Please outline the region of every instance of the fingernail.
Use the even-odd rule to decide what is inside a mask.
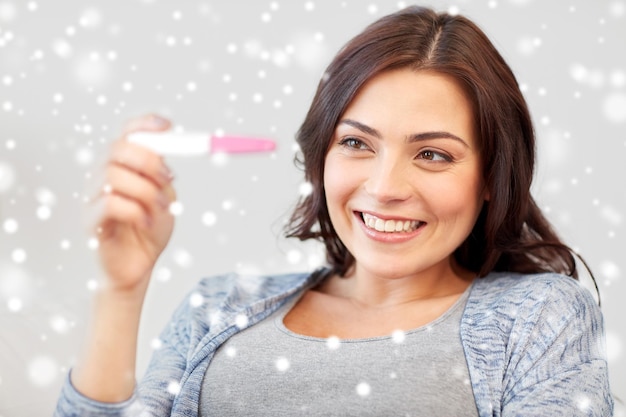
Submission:
[[[159,193],[157,196],[157,202],[160,207],[165,210],[167,210],[169,207],[170,202],[166,195],[162,193]]]
[[[157,128],[165,127],[168,123],[169,122],[165,119],[157,115],[151,115],[150,120],[149,120],[152,125]]]
[[[174,176],[172,172],[165,166],[162,166],[160,170],[159,174],[163,179],[166,183],[167,183],[171,182],[174,178]]]

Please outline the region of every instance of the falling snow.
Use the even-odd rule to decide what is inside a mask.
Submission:
[[[237,316],[235,322],[236,326],[240,328],[241,329],[245,328],[248,324],[249,320],[247,316],[242,314],[241,314]]]
[[[314,190],[313,185],[309,182],[303,182],[299,187],[299,192],[301,196],[305,197],[311,195]]]
[[[179,394],[180,390],[181,387],[179,382],[175,381],[171,381],[168,385],[167,388],[167,392],[175,396]]]
[[[28,376],[33,385],[41,387],[47,387],[53,383],[60,372],[60,370],[56,362],[53,358],[46,356],[38,356],[31,360],[28,366]]]
[[[158,350],[159,349],[163,346],[163,342],[159,339],[158,338],[154,338],[150,343],[150,347],[154,350]]]
[[[617,124],[621,124],[626,122],[626,93],[618,92],[613,92],[608,95],[605,99],[603,104],[603,108],[604,114],[607,120],[613,123]]]
[[[303,254],[299,250],[293,249],[287,253],[286,259],[287,257],[287,262],[294,265],[300,263],[303,257]]]
[[[279,372],[285,372],[289,369],[291,365],[289,360],[285,357],[281,357],[276,360],[275,364],[276,368]]]
[[[339,338],[335,336],[330,336],[326,341],[326,345],[330,350],[334,350],[338,349],[341,345],[341,342]]]
[[[174,262],[181,268],[190,268],[193,264],[193,257],[190,252],[183,248],[179,248],[174,250],[173,254],[172,254]]]
[[[211,211],[208,211],[202,214],[202,222],[205,226],[209,227],[214,226],[217,222],[217,217],[215,213]]]
[[[251,278],[242,284],[242,290],[253,291],[261,284],[252,276],[272,271],[314,269],[326,263],[323,248],[282,241],[278,236],[295,201],[316,191],[292,165],[299,148],[293,139],[319,81],[329,80],[323,68],[344,42],[368,23],[411,2],[322,2],[317,0],[252,2],[244,17],[234,2],[175,3],[144,0],[129,2],[123,9],[102,0],[53,8],[50,2],[0,0],[0,283],[0,328],[20,329],[0,342],[0,416],[12,415],[5,407],[26,407],[22,415],[50,415],[53,399],[47,397],[34,404],[20,396],[35,389],[58,391],[80,345],[89,310],[88,299],[102,286],[95,256],[100,242],[85,229],[86,182],[98,179],[111,142],[120,136],[125,122],[141,113],[156,112],[188,127],[215,134],[240,134],[273,137],[279,145],[273,154],[242,156],[216,153],[207,158],[165,158],[174,173],[177,199],[169,208],[177,223],[171,242],[155,268],[142,325],[145,340],[140,341],[139,364],[145,366],[151,352],[163,345],[158,338],[165,318],[186,295],[193,282],[203,276],[234,270]],[[437,0],[430,3],[453,14],[466,13],[480,22],[510,62],[528,101],[537,130],[538,172],[533,191],[559,233],[589,261],[600,288],[607,327],[607,349],[614,392],[626,392],[626,339],[620,295],[624,293],[626,200],[624,189],[626,146],[626,57],[622,52],[626,31],[626,2],[622,0],[552,4],[531,0],[466,0],[453,3]],[[284,357],[277,357],[273,365],[284,377],[296,366]],[[355,394],[366,399],[373,389],[366,381],[353,381]],[[204,297],[194,292],[186,301],[194,308],[203,307]],[[325,342],[329,351],[343,350],[340,338],[330,337]],[[576,403],[584,413],[589,405],[589,399],[581,395]],[[391,340],[402,344],[406,335],[401,331],[393,332]],[[234,325],[247,328],[249,317],[241,314]],[[166,391],[178,395],[180,383],[172,381]],[[5,363],[22,369],[7,376]],[[230,346],[226,356],[237,357],[237,350]]]
[[[356,392],[359,396],[363,397],[367,397],[371,392],[371,388],[369,384],[365,382],[360,382],[356,387]]]
[[[392,333],[392,339],[394,342],[399,344],[404,342],[405,338],[406,338],[406,334],[404,331],[400,330],[397,330]]]
[[[7,163],[0,161],[0,193],[3,193],[7,191],[13,186],[16,179],[16,175],[14,170],[12,166]]]
[[[174,216],[178,216],[182,214],[184,210],[184,208],[183,204],[179,201],[175,201],[170,204],[169,208],[169,212]]]
[[[165,282],[169,281],[172,277],[172,273],[170,269],[166,267],[158,267],[153,275],[156,280],[161,282]]]
[[[200,294],[195,292],[190,295],[189,299],[189,303],[192,307],[196,308],[201,306],[204,302],[204,297]]]

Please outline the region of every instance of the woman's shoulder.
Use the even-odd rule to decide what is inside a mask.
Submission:
[[[514,321],[523,316],[528,320],[547,316],[570,320],[576,317],[580,319],[596,321],[601,315],[598,303],[589,290],[577,280],[571,277],[555,273],[548,273],[526,274],[506,272],[493,272],[482,278],[476,279],[472,286],[466,309],[466,314],[474,319],[497,317],[499,321],[505,320]]]
[[[524,407],[569,406],[557,403],[562,399],[583,389],[593,393],[590,409],[607,410],[611,403],[607,382],[605,348],[603,340],[603,321],[600,307],[589,290],[577,280],[571,277],[553,273],[525,274],[499,272],[474,280],[461,325],[461,333],[473,381],[478,381],[474,388],[485,405],[494,401],[493,392],[498,393],[496,401],[502,401],[502,406],[514,411]]]
[[[597,304],[590,292],[580,281],[569,276],[550,272],[531,274],[527,274],[511,272],[493,272],[482,278],[477,278],[472,285],[472,298],[479,298],[486,302],[508,302],[513,300],[544,303],[563,302],[574,299]]]

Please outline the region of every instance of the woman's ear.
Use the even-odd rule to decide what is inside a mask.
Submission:
[[[484,201],[490,201],[491,195],[490,196],[490,191],[486,185],[483,192]]]

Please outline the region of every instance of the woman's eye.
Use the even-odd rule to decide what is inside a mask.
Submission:
[[[354,138],[346,138],[340,141],[340,145],[351,149],[360,150],[366,150],[370,148],[362,141],[358,139]]]
[[[442,153],[430,150],[426,150],[419,153],[418,156],[419,159],[424,159],[429,161],[438,162],[450,162],[451,158],[448,156]]]

